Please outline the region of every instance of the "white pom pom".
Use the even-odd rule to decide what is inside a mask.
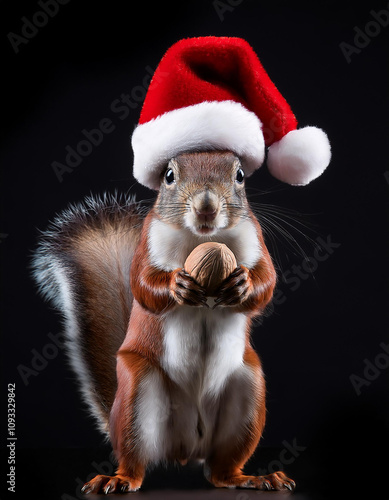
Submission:
[[[324,131],[318,128],[309,126],[301,129],[291,131],[280,140],[270,146],[269,150],[267,163],[270,173],[275,177],[281,181],[293,185],[305,185],[320,176],[328,165],[331,157],[331,147],[327,136]]]

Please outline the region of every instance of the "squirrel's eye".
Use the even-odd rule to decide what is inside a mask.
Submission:
[[[165,179],[167,184],[171,184],[173,183],[175,179],[174,178],[174,174],[172,169],[168,169],[165,174]]]
[[[236,179],[237,182],[241,184],[242,182],[243,184],[244,178],[244,173],[242,169],[240,167],[237,172]]]

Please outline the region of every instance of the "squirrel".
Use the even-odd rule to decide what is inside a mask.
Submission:
[[[80,381],[82,394],[102,432],[109,436],[118,465],[116,476],[99,475],[84,485],[82,492],[105,493],[135,491],[140,488],[148,466],[156,463],[197,461],[203,463],[205,476],[215,487],[239,487],[266,490],[293,490],[296,483],[281,471],[262,476],[245,475],[242,468],[256,449],[264,429],[266,412],[265,383],[260,360],[249,339],[252,320],[261,315],[271,300],[276,281],[276,273],[258,221],[250,208],[245,191],[245,174],[239,157],[231,151],[212,150],[179,154],[165,164],[160,176],[160,189],[152,207],[147,211],[131,198],[120,200],[114,196],[90,197],[82,204],[72,206],[54,220],[41,239],[33,260],[34,274],[41,291],[64,315],[70,361]],[[225,243],[235,254],[238,266],[221,284],[211,306],[204,290],[183,268],[185,260],[195,247],[207,241]]]

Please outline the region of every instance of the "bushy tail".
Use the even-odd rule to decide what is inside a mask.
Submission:
[[[71,206],[57,217],[42,236],[33,259],[33,273],[41,293],[63,314],[70,362],[80,382],[82,394],[104,433],[108,431],[109,413],[116,393],[116,353],[126,334],[133,298],[129,284],[130,268],[135,248],[139,240],[144,212],[132,198],[121,199],[107,194],[102,198],[89,197],[81,204]]]

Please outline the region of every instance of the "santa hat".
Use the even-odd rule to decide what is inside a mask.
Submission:
[[[155,72],[148,89],[138,124],[132,136],[132,146],[134,154],[134,176],[141,183],[148,187],[159,190],[161,172],[170,159],[183,152],[200,151],[217,149],[233,151],[240,159],[246,175],[253,173],[264,161],[266,145],[268,149],[267,167],[272,175],[282,181],[294,185],[305,185],[320,175],[328,165],[331,156],[330,145],[326,135],[320,128],[308,127],[297,130],[297,121],[289,106],[268,76],[252,48],[244,39],[212,36],[184,39],[174,44],[165,54]]]

